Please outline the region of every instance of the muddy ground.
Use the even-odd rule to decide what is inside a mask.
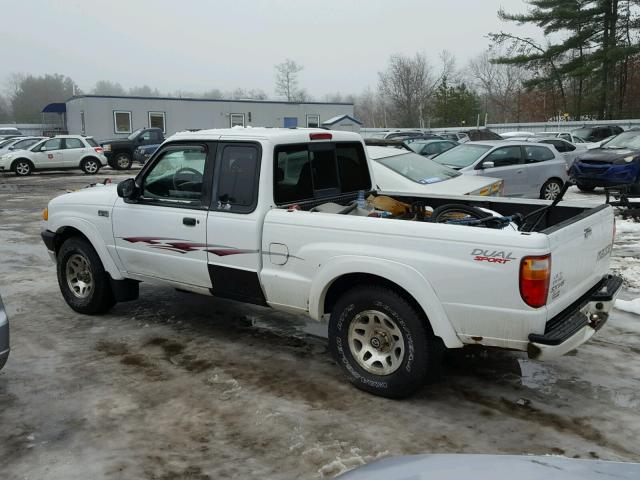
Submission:
[[[0,174],[0,290],[11,320],[13,351],[0,377],[0,477],[10,479],[109,479],[330,478],[344,471],[383,456],[433,452],[548,454],[616,460],[640,461],[640,317],[616,311],[600,334],[572,355],[546,364],[531,362],[522,354],[473,351],[457,354],[447,361],[441,376],[408,401],[392,401],[365,394],[348,385],[327,352],[326,340],[309,332],[323,331],[300,318],[261,308],[178,292],[172,289],[142,284],[140,301],[117,305],[109,314],[98,318],[79,315],[67,308],[58,290],[54,268],[39,237],[39,215],[49,198],[86,184],[93,178],[74,173],[38,174],[22,179]],[[617,268],[621,270],[640,252],[640,232],[623,237],[615,253]],[[601,202],[603,195],[570,194],[580,201]],[[640,296],[626,289],[623,298]]]

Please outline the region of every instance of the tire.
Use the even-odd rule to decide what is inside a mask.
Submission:
[[[343,370],[352,384],[359,389],[377,395],[390,398],[401,398],[409,396],[423,386],[428,373],[432,355],[435,359],[435,345],[434,338],[425,322],[424,316],[417,312],[412,305],[399,294],[388,288],[373,285],[354,288],[343,295],[338,301],[332,311],[329,324],[329,345],[333,357]]]
[[[577,185],[578,189],[584,192],[592,192],[594,191],[596,187],[591,185],[587,185],[579,183],[577,183]]]
[[[447,204],[436,208],[432,213],[431,218],[431,222],[439,223],[443,223],[454,220],[461,220],[469,218],[474,219],[480,219],[488,217],[492,215],[485,211],[475,207],[462,204]]]
[[[19,159],[14,162],[12,168],[14,172],[17,176],[26,176],[31,175],[34,169],[32,162],[26,159]]]
[[[88,175],[94,175],[98,173],[101,167],[100,163],[97,159],[93,158],[87,158],[82,161],[80,167],[83,172]]]
[[[115,155],[113,159],[113,166],[118,170],[123,170],[130,169],[132,165],[132,159],[129,154],[124,152],[120,152]]]
[[[79,237],[71,237],[62,244],[57,256],[57,274],[60,290],[65,300],[70,307],[77,312],[90,315],[105,313],[115,305],[115,300],[111,287],[109,275],[105,270],[99,257],[95,250],[87,240]]]
[[[547,200],[553,200],[559,195],[561,191],[563,186],[563,182],[558,179],[548,179],[543,185],[540,192],[540,198]]]

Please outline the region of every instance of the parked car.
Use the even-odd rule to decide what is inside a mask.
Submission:
[[[14,127],[1,127],[0,130],[0,139],[13,138],[11,137],[23,136],[22,132],[18,129]]]
[[[592,149],[580,154],[573,164],[569,173],[572,180],[583,191],[592,191],[597,187],[602,187],[640,183],[640,130],[630,130],[615,137],[596,149]]]
[[[437,163],[414,152],[396,148],[373,146],[367,146],[367,152],[371,160],[374,177],[376,184],[381,190],[405,193],[463,195],[501,196],[503,181],[488,177],[463,175],[455,170]]]
[[[10,351],[9,330],[9,324],[7,315],[1,296],[0,297],[0,371],[6,363],[9,356]]]
[[[553,137],[560,138],[576,145],[581,144],[588,143],[584,139],[570,132],[548,131],[543,132],[536,132],[535,135],[536,137],[549,138]]]
[[[547,145],[525,141],[516,142],[494,141],[485,142],[467,142],[443,153],[434,158],[434,161],[458,170],[468,175],[479,175],[504,179],[504,195],[508,197],[517,197],[538,198],[553,200],[560,192],[567,179],[566,162],[559,152]]]
[[[408,139],[404,141],[412,151],[428,158],[431,158],[458,145],[458,142],[450,140],[426,139]]]
[[[359,467],[338,477],[341,480],[524,480],[637,480],[640,476],[640,464],[635,463],[567,458],[558,456],[522,455],[456,454],[433,454],[431,455],[413,455],[385,458]]]
[[[622,128],[616,125],[605,126],[588,126],[572,130],[571,133],[581,138],[587,142],[597,142],[612,136],[618,135],[624,131]]]
[[[372,394],[402,398],[421,388],[441,349],[471,344],[524,351],[537,360],[553,359],[572,351],[592,337],[603,325],[621,287],[623,279],[608,274],[615,217],[611,205],[556,205],[544,216],[541,202],[500,198],[412,194],[380,195],[372,180],[371,163],[359,133],[313,129],[238,128],[179,133],[163,144],[137,176],[113,186],[87,188],[52,199],[43,213],[42,238],[56,264],[61,294],[71,309],[83,314],[101,314],[118,302],[137,299],[140,281],[151,281],[199,294],[217,296],[307,315],[318,321],[328,318],[328,345],[333,356],[353,385]],[[482,206],[500,215],[499,228],[460,224],[460,203],[477,214]],[[505,216],[517,213],[530,217],[522,233],[504,225]],[[425,206],[440,208],[440,213],[426,222]],[[450,217],[450,204],[459,209]]]
[[[101,167],[107,165],[107,160],[103,153],[103,149],[90,137],[85,137],[77,135],[63,135],[43,140],[26,150],[17,150],[0,156],[0,171],[10,171],[19,176],[26,176],[37,170],[81,169],[85,174],[97,174]]]
[[[133,156],[133,160],[138,162],[143,166],[147,161],[153,154],[158,148],[161,144],[151,144],[137,147],[134,152]]]
[[[531,138],[527,140],[538,143],[553,145],[557,151],[561,153],[565,160],[568,169],[570,168],[577,156],[583,153],[587,150],[587,144],[583,143],[573,144],[566,140],[556,137],[552,138]]]
[[[99,143],[104,150],[104,153],[107,158],[108,163],[112,168],[120,170],[131,168],[135,149],[139,146],[161,144],[165,139],[162,129],[158,128],[140,128],[132,133],[126,138],[121,138],[109,140],[105,140]]]
[[[454,141],[459,143],[463,143],[470,140],[469,136],[465,133],[459,132],[443,132],[438,134],[439,137],[443,139]]]
[[[18,150],[22,150],[27,149],[32,146],[39,142],[48,137],[16,137],[3,141],[0,145],[0,157],[4,154]]]
[[[513,131],[509,132],[506,132],[498,134],[504,139],[520,139],[532,137],[535,137],[535,134],[531,132],[521,131]]]

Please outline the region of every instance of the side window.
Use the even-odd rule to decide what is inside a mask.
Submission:
[[[78,149],[85,148],[85,147],[81,140],[74,138],[69,138],[65,139],[65,149]]]
[[[160,132],[158,131],[153,131],[151,137],[151,141],[155,143],[162,143],[162,137]]]
[[[554,159],[555,157],[553,153],[549,148],[538,146],[524,146],[525,158],[525,162],[528,164],[541,162]]]
[[[218,174],[218,183],[216,204],[218,210],[228,211],[238,213],[251,213],[255,208],[257,203],[260,162],[260,149],[254,145],[233,145],[229,144],[223,147],[219,155]]]
[[[62,139],[58,138],[54,138],[52,139],[47,141],[41,146],[40,150],[43,151],[47,150],[45,151],[60,150],[62,147]]]
[[[199,206],[201,202],[205,166],[207,153],[203,146],[181,146],[179,147],[172,147],[162,152],[158,160],[144,178],[142,188],[142,199],[172,202],[180,204]]]
[[[522,162],[521,150],[519,146],[511,146],[507,147],[499,148],[490,153],[484,160],[483,162],[490,161],[494,162],[494,167],[502,167],[521,164]]]
[[[145,142],[147,142],[151,141],[152,137],[152,131],[146,131],[140,135],[139,138]]]
[[[557,136],[560,138],[570,141],[571,139],[571,138],[570,134],[566,133],[561,133]]]

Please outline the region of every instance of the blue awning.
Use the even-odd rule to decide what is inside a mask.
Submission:
[[[66,113],[66,103],[51,103],[47,105],[46,105],[42,111],[42,113]]]

